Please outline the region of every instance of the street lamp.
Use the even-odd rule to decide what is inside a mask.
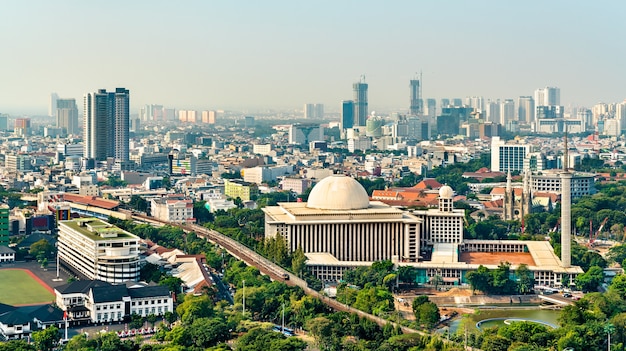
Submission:
[[[609,351],[612,349],[610,348],[611,344],[610,337],[611,333],[615,331],[615,328],[613,324],[609,323],[604,326],[604,332],[608,333],[607,334],[608,342],[608,351]]]

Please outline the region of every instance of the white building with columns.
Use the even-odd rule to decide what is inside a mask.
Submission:
[[[578,266],[564,266],[547,241],[492,240],[464,240],[463,235],[464,211],[454,209],[453,202],[454,190],[444,185],[439,192],[439,208],[412,212],[389,206],[377,201],[370,201],[365,189],[355,180],[349,177],[335,175],[323,179],[312,190],[307,203],[291,202],[265,207],[265,236],[270,239],[279,235],[284,238],[290,251],[301,248],[307,257],[307,268],[322,281],[339,281],[346,270],[361,266],[368,266],[377,261],[390,260],[400,266],[414,266],[418,272],[417,283],[426,283],[436,275],[440,275],[446,284],[455,285],[467,284],[466,273],[477,269],[481,265],[493,270],[502,262],[509,262],[512,270],[525,263],[533,273],[537,284],[549,286],[559,286],[566,276],[571,280],[583,271]]]

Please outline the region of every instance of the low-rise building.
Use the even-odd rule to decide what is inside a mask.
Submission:
[[[15,251],[12,249],[8,247],[4,246],[0,246],[0,263],[13,262],[15,261]]]
[[[57,307],[53,305],[29,306],[24,306],[18,307],[2,304],[0,304],[0,340],[12,340],[29,338],[32,332],[46,328],[55,324],[60,329],[63,323],[63,312]]]
[[[239,198],[243,201],[247,201],[251,200],[254,196],[258,195],[258,188],[256,184],[246,182],[242,180],[232,179],[224,179],[224,193],[226,196],[234,199]]]
[[[90,279],[95,279],[113,283],[122,283],[128,281],[138,281],[140,273],[139,259],[139,243],[140,238],[132,234],[106,222],[95,218],[83,218],[59,222],[58,252],[61,263],[76,273]]]
[[[288,175],[293,173],[293,165],[281,165],[279,166],[260,166],[249,168],[243,170],[243,178],[245,182],[260,184],[265,182],[277,180],[278,177]]]
[[[30,316],[17,310],[13,310],[0,315],[0,335],[6,340],[11,340],[29,337],[32,331],[33,327],[31,324],[33,322]]]
[[[542,172],[531,175],[531,188],[532,192],[546,192],[562,194],[560,170],[547,170]],[[595,174],[591,173],[578,172],[574,172],[571,181],[571,198],[579,198],[583,196],[590,195],[595,193]]]
[[[103,281],[88,281],[77,281],[55,288],[56,302],[57,306],[67,312],[69,323],[73,325],[87,322],[91,323],[120,322],[134,314],[144,317],[151,315],[162,316],[167,312],[174,312],[172,294],[166,286],[149,286],[138,284],[128,287],[124,285],[113,285]]]
[[[280,183],[282,189],[291,191],[299,195],[300,194],[304,193],[307,189],[313,185],[313,180],[305,178],[284,178]]]
[[[159,219],[160,220],[177,223],[186,223],[190,221],[194,221],[193,212],[193,201],[184,197],[183,195],[176,194],[173,194],[158,198],[154,198],[150,200],[151,210],[151,215]]]

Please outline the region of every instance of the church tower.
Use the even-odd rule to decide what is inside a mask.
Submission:
[[[503,220],[513,220],[515,216],[515,196],[514,192],[512,188],[511,179],[512,181],[511,174],[510,170],[507,175],[507,182],[504,196],[503,209]]]
[[[530,171],[526,171],[524,174],[523,187],[523,191],[521,201],[521,210],[520,212],[522,217],[527,215],[532,212],[532,192],[531,188],[532,180]]]

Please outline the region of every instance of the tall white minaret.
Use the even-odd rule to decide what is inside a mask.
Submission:
[[[571,267],[571,187],[571,183],[572,175],[569,171],[569,160],[567,136],[567,132],[566,130],[564,141],[563,171],[560,176],[561,176],[561,261],[563,267]]]

